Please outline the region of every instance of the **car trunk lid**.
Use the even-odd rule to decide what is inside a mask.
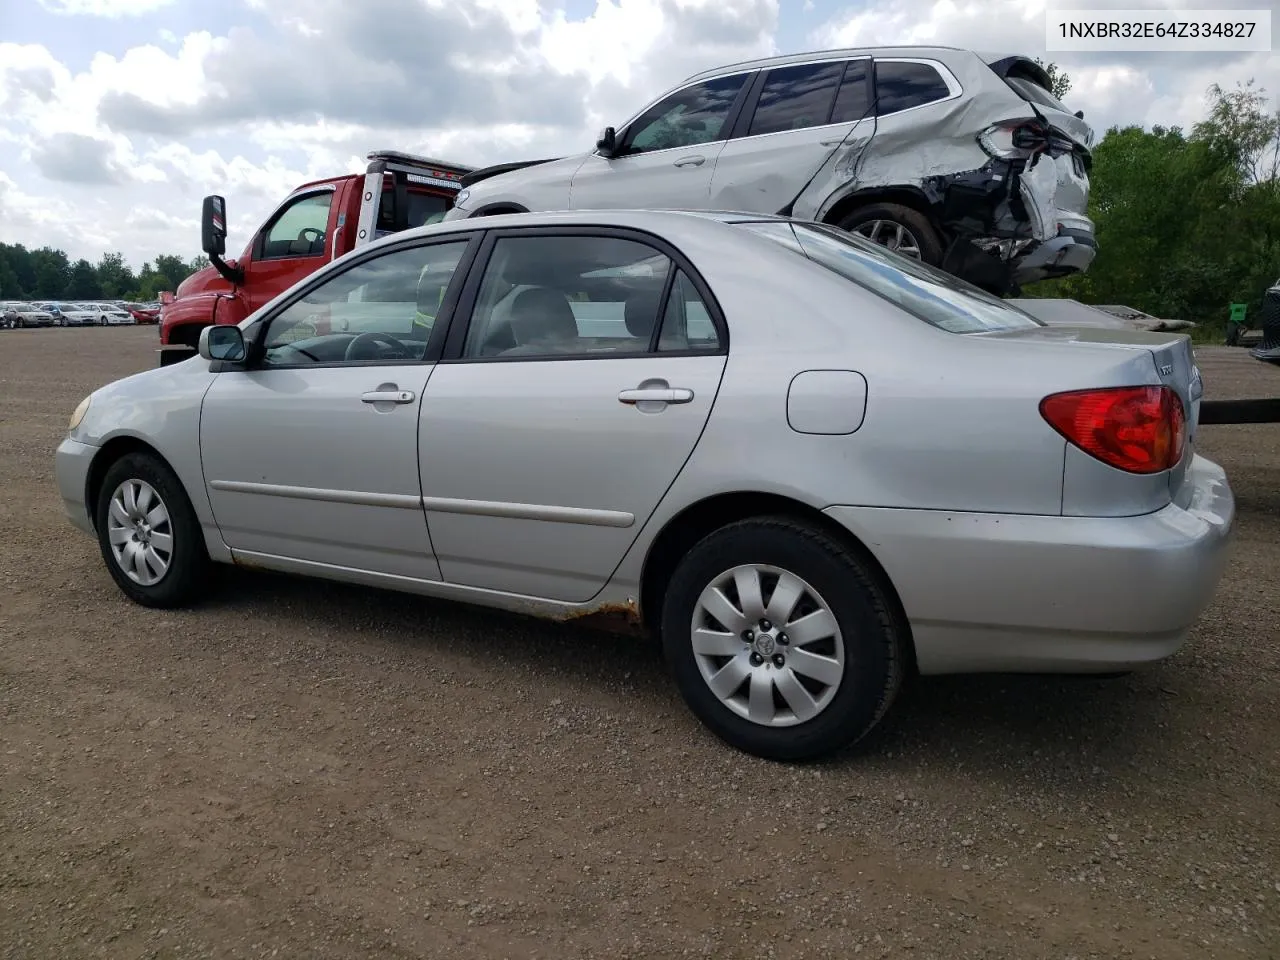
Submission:
[[[1186,445],[1182,459],[1169,475],[1170,499],[1175,499],[1183,483],[1187,466],[1192,459],[1203,391],[1202,379],[1195,361],[1191,340],[1187,335],[1175,332],[1154,332],[1120,328],[1054,325],[1026,328],[985,335],[994,338],[1049,341],[1087,345],[1148,354],[1158,382],[1172,389],[1182,401],[1186,419]],[[1087,388],[1095,384],[1081,383],[1080,388]]]

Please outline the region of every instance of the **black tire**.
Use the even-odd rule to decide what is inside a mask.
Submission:
[[[855,209],[839,221],[838,226],[845,231],[854,232],[857,227],[874,220],[889,221],[903,226],[915,237],[921,254],[920,259],[931,266],[938,266],[943,259],[944,248],[939,232],[929,218],[915,209],[901,204],[884,202],[872,204]]]
[[[885,715],[901,688],[906,666],[905,629],[898,624],[882,586],[866,564],[848,547],[818,527],[787,517],[761,517],[733,523],[707,536],[687,553],[675,570],[663,602],[661,630],[664,653],[688,707],[711,731],[729,745],[762,758],[787,761],[812,759],[849,746],[864,737]],[[703,677],[693,645],[693,619],[701,592],[726,572],[744,564],[760,564],[782,569],[806,582],[820,596],[835,619],[844,644],[844,667],[827,705],[813,718],[788,726],[771,726],[755,723],[722,702]],[[741,656],[751,651],[744,639]],[[794,648],[779,646],[778,652],[793,652]],[[774,695],[775,710],[782,694]]]
[[[169,466],[157,457],[146,453],[130,453],[119,459],[108,468],[102,484],[95,510],[97,534],[101,553],[111,575],[122,591],[135,602],[148,607],[167,608],[186,606],[200,598],[206,592],[210,564],[199,522],[181,482]],[[117,560],[111,544],[109,520],[112,498],[121,485],[132,480],[146,482],[157,494],[168,512],[169,524],[156,527],[156,532],[167,532],[172,539],[168,567],[155,583],[143,584],[127,575]]]

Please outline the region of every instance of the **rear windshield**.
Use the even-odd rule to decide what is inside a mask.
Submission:
[[[1044,326],[1040,321],[1016,307],[933,267],[889,251],[884,246],[826,225],[777,220],[746,222],[742,225],[791,249],[900,307],[921,320],[951,333],[972,334]]]
[[[1070,113],[1069,109],[1048,90],[1033,80],[1014,74],[1004,79],[1006,83],[1025,100],[1060,111]]]

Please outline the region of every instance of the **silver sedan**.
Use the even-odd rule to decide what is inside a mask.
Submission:
[[[907,672],[1122,672],[1175,653],[1216,589],[1233,526],[1234,501],[1223,470],[1194,451],[1201,382],[1185,335],[1045,326],[1021,310],[874,244],[823,225],[748,215],[649,211],[578,211],[463,220],[390,235],[319,270],[236,325],[206,328],[195,358],[116,381],[83,400],[57,453],[57,481],[71,522],[97,537],[107,569],[127,596],[150,607],[191,603],[207,589],[210,561],[330,578],[568,620],[611,619],[657,634],[690,709],[727,743],[761,756],[800,760],[858,740],[884,716]]]

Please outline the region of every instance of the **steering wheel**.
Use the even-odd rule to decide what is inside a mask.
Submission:
[[[363,359],[410,359],[409,354],[401,342],[389,334],[379,331],[369,331],[358,335],[349,343],[344,354],[344,361],[351,361]],[[391,347],[395,353],[390,355],[380,354],[369,357],[357,356],[359,348],[372,343],[379,343]]]
[[[311,242],[322,241],[324,237],[324,231],[313,227],[304,227],[298,232],[297,240]],[[309,241],[307,234],[315,235]]]

